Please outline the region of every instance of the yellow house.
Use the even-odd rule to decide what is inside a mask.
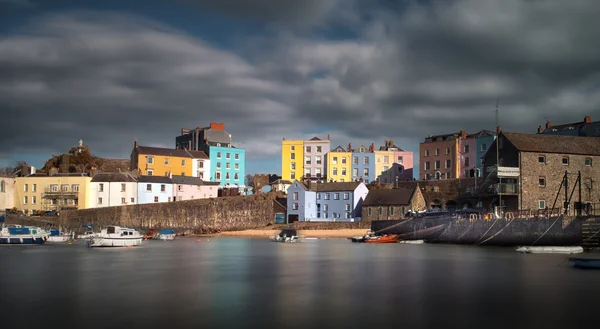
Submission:
[[[339,182],[352,182],[352,153],[345,150],[340,146],[339,146],[327,154],[327,175],[328,181]]]
[[[304,173],[304,140],[288,140],[282,139],[282,180],[288,180],[293,181],[302,177]]]
[[[169,176],[169,174],[181,176],[199,177],[200,173],[205,177],[210,177],[210,173],[203,174],[210,171],[210,162],[208,156],[202,151],[174,149],[140,146],[136,140],[131,155],[131,170],[137,170],[141,175],[152,176]]]
[[[393,168],[395,152],[393,151],[387,151],[378,150],[374,151],[375,163],[375,177],[379,179],[381,183],[393,183],[386,180],[389,175],[390,168]]]
[[[84,174],[60,173],[52,175],[39,173],[24,177],[17,177],[15,180],[15,207],[19,210],[29,215],[38,213],[42,211],[55,210],[59,211],[63,209],[84,209],[89,208],[91,203],[89,189],[89,184],[92,178]]]

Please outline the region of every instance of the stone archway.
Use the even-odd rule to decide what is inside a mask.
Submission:
[[[431,209],[438,208],[442,209],[442,201],[439,199],[433,199],[430,203],[430,207]]]
[[[454,211],[452,210],[456,210],[457,206],[457,202],[453,200],[448,200],[445,205],[447,210]]]

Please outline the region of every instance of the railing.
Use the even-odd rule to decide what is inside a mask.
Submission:
[[[500,183],[498,183],[494,185],[494,190],[495,190],[497,194],[504,195],[514,195],[518,194],[518,184]]]

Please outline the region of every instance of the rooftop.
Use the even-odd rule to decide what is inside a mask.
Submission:
[[[370,190],[362,206],[376,206],[380,205],[389,206],[402,206],[409,205],[413,194],[416,189],[404,188],[397,188],[393,189],[384,189]]]
[[[600,137],[587,137],[573,136],[551,135],[504,132],[502,133],[519,151],[528,152],[553,153],[566,154],[593,155],[600,156]]]
[[[107,173],[96,173],[92,179],[91,182],[137,182],[136,178],[131,175],[132,174],[126,173],[109,172]]]
[[[317,186],[313,186],[315,191],[320,192],[346,191],[353,191],[362,183],[360,182],[337,182],[335,183],[328,183],[314,184]]]
[[[154,155],[161,156],[184,157],[185,158],[208,159],[208,156],[202,151],[187,150],[173,149],[154,147],[143,146],[139,146],[135,149],[137,149],[138,154]]]
[[[176,176],[172,176],[172,181],[174,184],[189,185],[219,185],[219,183],[217,182],[210,182],[204,181],[200,178],[198,177],[182,176],[178,175]]]
[[[139,177],[138,178],[138,182],[141,183],[155,183],[172,184],[173,180],[169,177],[163,176],[141,176]]]

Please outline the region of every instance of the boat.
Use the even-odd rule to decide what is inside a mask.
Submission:
[[[150,230],[144,234],[143,238],[146,239],[152,239],[156,238],[158,233],[154,230]]]
[[[143,237],[138,231],[131,228],[127,228],[118,226],[109,226],[106,228],[101,230],[101,232],[95,236],[89,239],[88,243],[88,247],[126,247],[137,246],[142,243]]]
[[[171,241],[175,239],[175,234],[173,230],[171,229],[164,229],[166,230],[161,230],[157,235],[157,239],[160,240],[167,241]]]
[[[50,229],[49,236],[48,234],[47,242],[52,243],[63,243],[67,242],[71,239],[72,235],[70,234],[61,233],[58,229]]]
[[[0,244],[5,245],[37,245],[44,244],[48,237],[48,232],[38,227],[28,226],[24,227],[20,225],[10,224],[12,225],[2,225],[2,228],[0,232]]]
[[[364,236],[359,236],[347,238],[350,240],[355,243],[362,243],[366,241],[367,239],[371,239],[376,238],[373,233],[372,231],[368,231]]]
[[[366,239],[364,242],[366,243],[373,244],[393,243],[397,243],[399,238],[398,235],[394,234],[392,235],[387,235],[379,236],[375,238]]]
[[[423,240],[401,240],[397,242],[401,244],[423,244],[426,242]]]
[[[271,240],[275,242],[292,243],[300,241],[300,237],[295,229],[283,229],[279,234],[273,237],[271,237]]]
[[[595,269],[600,269],[600,258],[593,258],[575,257],[571,257],[573,258],[569,258],[569,260],[573,265],[573,266],[578,268]]]
[[[77,239],[89,239],[93,237],[97,236],[97,233],[96,233],[92,231],[85,231],[84,233],[77,236]]]
[[[563,254],[574,254],[581,253],[585,250],[580,246],[521,246],[516,249],[517,252],[526,253],[532,253],[536,254],[540,253]]]

